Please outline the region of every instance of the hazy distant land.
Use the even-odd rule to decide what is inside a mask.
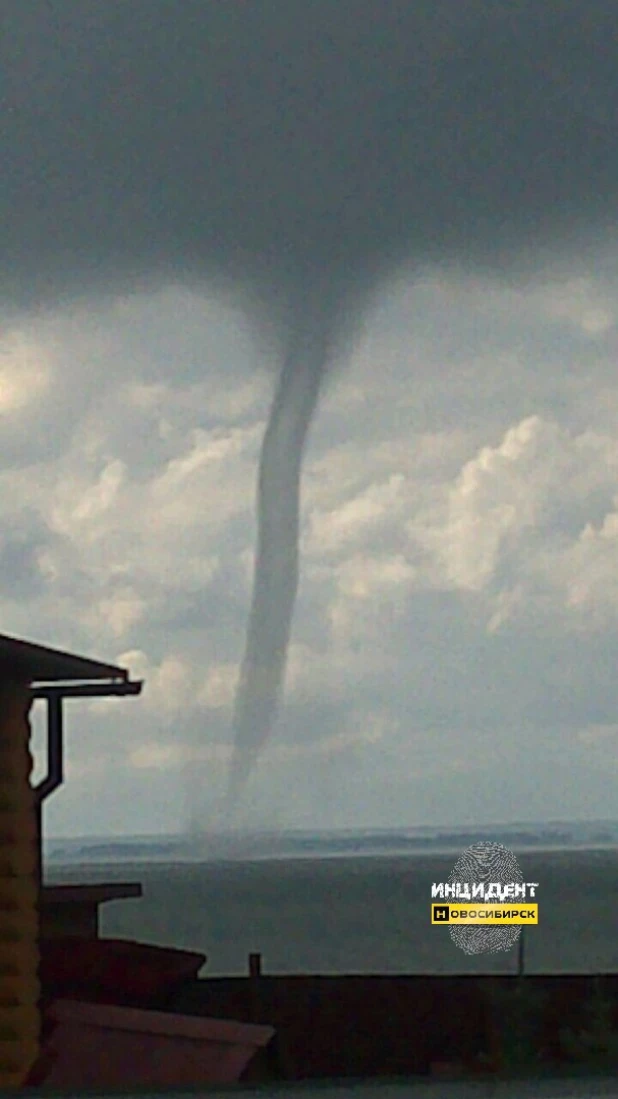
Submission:
[[[618,846],[618,821],[519,823],[471,828],[346,831],[304,831],[145,836],[64,838],[48,840],[45,845],[45,857],[49,862],[58,864],[118,861],[220,861],[252,859],[383,855],[458,850],[481,840],[494,840],[516,849],[582,848]]]

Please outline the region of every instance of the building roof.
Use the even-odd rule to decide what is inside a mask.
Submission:
[[[125,669],[9,636],[0,634],[0,679],[14,679],[34,684],[71,681],[117,680],[128,681],[129,673]]]
[[[46,1087],[80,1094],[84,1091],[108,1089],[125,1092],[129,1089],[156,1089],[160,1092],[175,1088],[209,1090],[214,1085],[232,1085],[239,1081],[256,1055],[270,1043],[275,1035],[274,1027],[210,1018],[181,1016],[157,1011],[56,999],[49,1008],[48,1015],[54,1026],[49,1044],[50,1068],[44,1080]]]

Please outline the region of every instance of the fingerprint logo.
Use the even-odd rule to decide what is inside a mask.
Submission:
[[[449,878],[449,884],[464,882],[482,884],[498,883],[503,886],[512,883],[523,884],[524,880],[516,858],[512,851],[497,842],[482,841],[469,846],[459,858]],[[517,942],[521,933],[521,926],[511,925],[493,927],[468,925],[449,925],[449,931],[452,941],[468,955],[509,951]]]

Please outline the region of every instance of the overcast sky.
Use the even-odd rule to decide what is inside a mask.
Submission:
[[[616,377],[618,250],[609,218],[618,190],[614,128],[617,74],[615,16],[596,3],[561,5],[432,5],[444,19],[421,24],[435,62],[424,70],[419,43],[413,82],[406,67],[409,4],[388,3],[382,63],[350,71],[355,95],[334,84],[334,134],[314,122],[313,84],[298,62],[304,141],[275,141],[250,171],[244,122],[276,133],[263,84],[234,84],[237,99],[214,98],[203,147],[225,152],[202,179],[190,132],[165,127],[145,97],[167,39],[159,23],[114,24],[129,18],[127,6],[36,2],[15,8],[8,89],[8,261],[3,264],[0,370],[0,624],[3,631],[121,664],[146,683],[140,699],[67,703],[67,783],[47,804],[48,835],[138,833],[224,826],[217,809],[231,747],[232,705],[251,597],[257,460],[272,397],[279,336],[242,307],[230,286],[258,293],[282,328],[290,280],[302,297],[305,263],[363,290],[383,268],[413,258],[413,266],[387,280],[358,319],[356,336],[331,369],[308,443],[302,487],[301,574],[283,708],[248,788],[243,820],[254,827],[412,826],[613,816],[618,775],[618,382]],[[265,27],[223,28],[231,74],[243,73],[256,35],[267,58]],[[307,29],[264,0],[252,9],[267,13],[293,60]],[[111,58],[134,83],[110,115],[103,92]],[[355,23],[358,40],[332,15],[333,52],[363,50],[373,27]],[[188,52],[187,65],[162,81],[159,105],[196,80]],[[356,177],[364,181],[350,214],[328,221]],[[400,146],[412,109],[423,152]],[[343,147],[338,140],[356,113],[371,122]],[[188,16],[176,32],[185,52],[197,34]],[[472,23],[462,28],[444,17],[465,9]],[[323,164],[308,157],[309,139],[326,152]],[[359,14],[366,4],[344,0],[337,11]],[[484,120],[472,110],[491,100],[496,112]],[[392,82],[371,114],[384,71]],[[189,0],[175,12],[214,11]],[[282,158],[291,150],[292,167],[285,183]]]

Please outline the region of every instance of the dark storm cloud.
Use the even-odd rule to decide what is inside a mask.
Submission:
[[[252,299],[280,333],[283,366],[260,462],[259,529],[254,600],[237,708],[237,743],[252,741],[246,764],[269,730],[281,682],[297,582],[298,492],[303,449],[327,364],[380,278],[404,261],[418,268],[437,261],[506,274],[604,240],[615,216],[618,185],[615,121],[618,116],[618,7],[603,0],[261,0],[251,3],[151,0],[5,0],[2,205],[3,247],[1,302],[7,314],[176,280],[196,286],[209,277]]]
[[[604,0],[416,0],[255,0],[251,3],[90,0],[8,0],[3,33],[3,297],[9,305],[52,301],[62,293],[96,293],[152,278],[223,273],[268,284],[318,269],[348,282],[400,259],[504,262],[508,249],[526,255],[579,229],[601,230],[614,215],[618,183],[615,119],[618,115],[618,8]]]

